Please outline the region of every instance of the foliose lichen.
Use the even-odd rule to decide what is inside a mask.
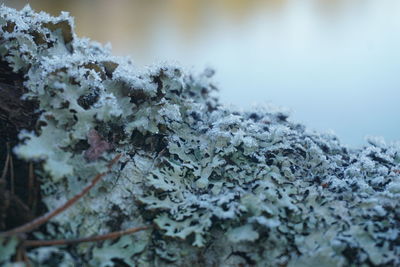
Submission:
[[[163,64],[144,70],[137,70],[129,59],[112,56],[109,48],[75,35],[73,19],[66,13],[52,17],[43,12],[36,13],[28,6],[19,11],[2,6],[0,10],[0,55],[15,71],[25,75],[26,99],[38,101],[40,114],[36,132],[21,131],[19,145],[14,148],[15,155],[25,160],[40,162],[42,167],[35,172],[40,177],[43,200],[49,210],[54,209],[76,194],[97,174],[105,171],[107,162],[117,154],[123,154],[120,162],[89,195],[46,225],[46,233],[39,231],[34,233],[37,239],[73,238],[105,233],[139,225],[154,224],[154,229],[123,237],[116,241],[83,244],[72,247],[45,247],[28,250],[28,256],[32,263],[41,266],[63,264],[67,266],[119,266],[125,264],[132,266],[300,266],[367,266],[400,265],[400,146],[371,138],[368,145],[361,149],[350,149],[342,145],[334,135],[309,132],[301,125],[290,121],[286,113],[265,108],[243,111],[232,110],[219,104],[209,70],[194,76],[178,66]],[[9,262],[15,250],[14,241],[0,240],[1,263]]]

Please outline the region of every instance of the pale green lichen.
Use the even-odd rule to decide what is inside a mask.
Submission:
[[[308,133],[303,126],[289,121],[285,112],[259,108],[252,112],[241,112],[222,107],[212,95],[215,89],[210,79],[212,72],[206,71],[198,75],[190,75],[177,66],[166,65],[156,66],[146,71],[139,71],[127,59],[113,57],[109,50],[96,43],[75,37],[72,19],[65,13],[55,18],[43,13],[36,14],[28,7],[18,11],[2,6],[0,10],[1,43],[0,54],[2,60],[25,75],[27,92],[24,97],[38,102],[40,115],[37,133],[20,132],[21,144],[13,149],[19,158],[41,162],[43,169],[36,171],[42,182],[41,188],[44,202],[49,210],[56,208],[81,190],[97,174],[105,171],[107,162],[117,154],[122,154],[121,160],[95,189],[81,201],[46,225],[47,233],[35,232],[37,239],[73,238],[105,233],[146,224],[155,224],[154,229],[100,244],[83,244],[73,247],[32,248],[27,255],[38,266],[65,264],[92,266],[116,266],[123,263],[132,266],[250,266],[309,266],[315,263],[326,266],[373,265],[400,265],[400,251],[400,189],[400,149],[398,144],[389,145],[372,138],[369,146],[359,150],[351,150],[341,145],[334,135]],[[89,159],[86,152],[94,146],[89,140],[91,130],[110,146]],[[10,247],[2,242],[0,249],[10,255]],[[10,260],[10,256],[3,256],[3,263]]]
[[[0,263],[4,263],[9,261],[10,258],[14,255],[19,243],[19,241],[17,237],[5,238],[0,237],[0,259]]]

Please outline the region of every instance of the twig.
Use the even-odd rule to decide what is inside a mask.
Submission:
[[[64,204],[58,208],[44,215],[39,217],[34,220],[23,225],[5,232],[0,233],[0,237],[9,236],[17,234],[31,231],[37,228],[70,207],[81,198],[92,188],[99,182],[101,178],[107,174],[112,166],[114,164],[118,161],[122,154],[118,154],[108,165],[108,170],[107,172],[96,175],[89,185],[85,187],[82,191],[69,200]]]
[[[28,166],[29,167],[28,184],[28,203],[31,208],[33,207],[33,200],[35,196],[33,195],[35,194],[34,189],[34,177],[33,164],[31,161]]]
[[[11,153],[10,150],[9,143],[8,146],[8,152],[10,155],[10,160],[9,164],[10,168],[10,190],[12,194],[15,194],[15,186],[14,171],[13,158]]]
[[[49,240],[27,240],[24,242],[24,246],[29,247],[45,246],[66,245],[70,245],[77,244],[85,242],[93,242],[106,240],[119,238],[119,237],[130,234],[140,231],[149,229],[149,227],[147,226],[141,226],[143,227],[128,228],[130,229],[120,231],[112,232],[107,234],[90,237],[74,239]]]
[[[7,154],[5,163],[3,168],[2,175],[0,179],[4,180],[7,174],[8,167],[10,158],[9,147],[9,143],[5,144],[7,145]]]
[[[33,215],[34,214],[36,214],[37,205],[40,187],[39,183],[41,182],[37,179],[36,178],[34,171],[34,165],[31,161],[29,164],[29,174],[30,178],[28,179],[32,179],[32,183],[33,187],[30,192],[32,197],[31,200],[33,201],[29,202]]]
[[[31,265],[29,261],[28,257],[26,253],[26,250],[23,244],[19,244],[18,248],[17,246],[16,257],[16,261],[19,262],[24,262],[26,267],[30,267]]]

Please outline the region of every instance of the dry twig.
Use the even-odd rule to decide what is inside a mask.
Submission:
[[[143,226],[126,229],[127,230],[112,232],[107,234],[75,239],[47,240],[24,240],[23,237],[18,249],[17,250],[17,258],[24,262],[29,266],[29,260],[26,253],[26,248],[29,247],[48,246],[63,245],[72,245],[87,242],[94,242],[118,238],[122,236],[149,229],[149,226]],[[61,213],[76,203],[81,198],[89,192],[101,179],[104,176],[108,173],[113,165],[118,161],[121,155],[119,154],[111,160],[108,165],[108,169],[106,172],[96,175],[89,185],[88,185],[79,193],[58,208],[34,220],[19,227],[0,233],[0,237],[7,237],[31,231],[37,228],[48,221],[52,218]],[[34,177],[33,176],[33,165],[30,165],[29,184],[32,185]],[[6,169],[9,161],[9,156],[6,161]],[[3,170],[4,177],[6,172],[7,171]]]
[[[5,179],[7,175],[8,166],[10,161],[9,145],[9,143],[7,143],[7,154],[5,162],[3,169],[2,174],[0,179],[2,180],[6,180]]]
[[[0,233],[0,237],[5,237],[14,235],[31,231],[37,228],[70,207],[87,193],[92,188],[100,181],[102,177],[106,175],[112,166],[114,164],[118,161],[121,156],[119,153],[108,165],[108,170],[107,172],[96,175],[89,185],[85,187],[82,191],[70,199],[64,204],[58,208],[23,225],[10,230],[5,232]]]

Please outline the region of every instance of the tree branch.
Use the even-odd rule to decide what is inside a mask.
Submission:
[[[114,164],[118,161],[122,154],[118,154],[114,159],[112,159],[108,165],[108,170],[107,172],[96,175],[89,185],[85,187],[82,191],[69,200],[64,204],[58,208],[44,215],[39,217],[34,220],[23,225],[10,230],[5,232],[0,233],[0,237],[5,237],[17,234],[31,231],[37,228],[51,219],[64,211],[70,207],[86,194],[92,188],[99,182],[102,177],[108,173],[112,166]]]

